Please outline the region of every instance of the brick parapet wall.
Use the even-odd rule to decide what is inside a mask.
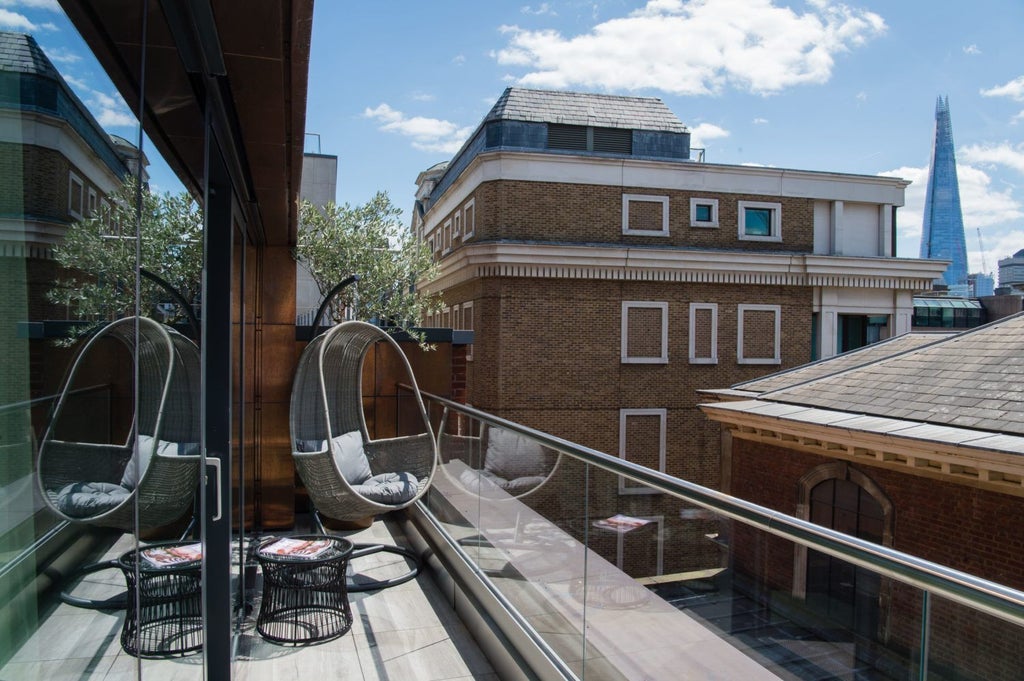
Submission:
[[[654,189],[649,188],[508,180],[483,182],[457,207],[445,216],[438,216],[435,233],[472,199],[475,207],[475,241],[502,239],[564,243],[596,243],[633,246],[727,249],[761,252],[812,252],[814,240],[814,199],[765,195]],[[622,234],[623,196],[627,194],[657,196],[667,196],[669,200],[668,237]],[[782,219],[782,242],[739,240],[738,235],[739,201],[780,203]],[[690,227],[690,198],[714,199],[718,200],[719,228]],[[459,239],[453,239],[453,251],[463,242]]]

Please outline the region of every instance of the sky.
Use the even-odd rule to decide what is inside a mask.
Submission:
[[[705,148],[708,162],[901,177],[912,181],[898,215],[898,255],[917,258],[937,96],[949,97],[971,271],[997,271],[997,261],[1024,247],[1024,40],[1024,3],[1019,0],[848,0],[552,0],[548,2],[438,0],[434,2],[321,0],[315,2],[307,107],[306,150],[339,156],[337,202],[357,204],[384,190],[409,215],[418,172],[453,156],[507,86],[660,97],[690,129],[693,147]],[[53,0],[0,0],[0,29],[33,33],[77,94],[109,131],[134,140],[137,134],[131,115]],[[166,167],[153,158],[153,185],[158,189],[180,189]]]

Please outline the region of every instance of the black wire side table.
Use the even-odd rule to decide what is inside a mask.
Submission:
[[[339,638],[350,630],[353,621],[346,585],[346,571],[353,548],[352,543],[345,539],[326,535],[302,535],[286,538],[300,542],[327,542],[328,548],[312,558],[302,555],[276,555],[267,551],[279,540],[275,537],[264,541],[255,554],[263,572],[263,592],[256,627],[259,634],[267,640],[278,643],[311,644]]]
[[[201,591],[201,560],[192,560],[175,564],[153,565],[144,558],[140,559],[139,554],[144,551],[183,547],[195,542],[167,542],[124,553],[117,561],[125,577],[127,588],[127,608],[121,635],[121,645],[126,652],[137,657],[161,657],[181,655],[199,650],[203,645],[203,629]]]

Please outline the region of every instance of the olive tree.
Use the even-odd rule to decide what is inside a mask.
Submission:
[[[99,209],[69,226],[63,239],[55,248],[53,256],[62,269],[49,293],[50,302],[66,306],[70,317],[100,323],[136,313],[136,275],[139,267],[151,272],[175,289],[189,306],[198,305],[201,292],[203,217],[198,205],[187,192],[158,194],[139,187],[132,179],[109,196]],[[186,313],[174,301],[165,288],[143,277],[138,301],[141,314],[172,323],[182,320]]]
[[[326,297],[336,285],[352,275],[359,276],[358,283],[341,290],[329,304],[331,321],[339,322],[346,308],[355,318],[402,329],[422,341],[422,336],[413,329],[425,315],[436,312],[441,304],[440,295],[425,295],[416,289],[416,281],[436,275],[436,267],[429,249],[401,223],[401,210],[394,206],[385,192],[379,192],[365,204],[356,205],[328,203],[323,209],[303,200],[300,208],[300,224],[296,257],[309,270],[322,296]]]

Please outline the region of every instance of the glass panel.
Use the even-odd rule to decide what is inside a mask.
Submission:
[[[930,603],[929,634],[927,678],[1000,681],[1020,678],[1019,650],[1024,643],[1024,628],[939,597],[932,597]]]
[[[131,677],[174,673],[176,678],[201,678],[202,658],[168,661],[167,655],[195,653],[202,645],[198,563],[161,550],[162,562],[143,552],[159,542],[179,541],[189,526],[199,474],[199,355],[196,330],[188,321],[199,294],[200,211],[141,132],[132,112],[136,101],[125,102],[89,46],[110,43],[69,4],[71,19],[54,3],[21,3],[24,25],[41,27],[39,34],[0,33],[0,109],[17,124],[5,127],[0,145],[5,172],[0,201],[5,223],[0,235],[0,342],[4,355],[0,367],[0,666],[0,678]],[[148,40],[125,22],[118,37],[133,47],[120,84],[141,72]],[[126,14],[141,17],[145,2],[122,3]],[[80,36],[71,18],[89,28]]]
[[[771,209],[763,208],[744,208],[744,223],[745,233],[750,236],[771,236]]]
[[[695,207],[695,214],[694,219],[699,222],[712,222],[712,206],[707,204],[697,204]]]

